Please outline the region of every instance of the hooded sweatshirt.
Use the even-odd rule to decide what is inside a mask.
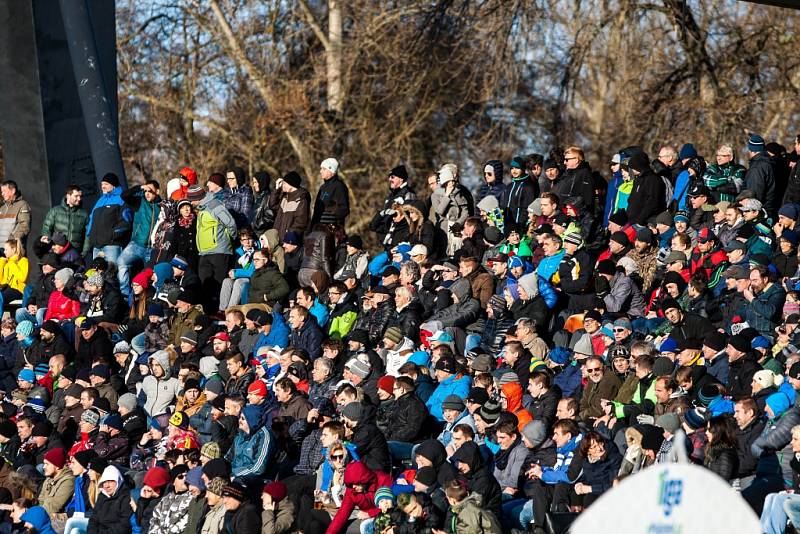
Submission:
[[[171,376],[171,366],[169,360],[169,354],[164,350],[159,350],[151,355],[148,361],[150,363],[154,361],[158,363],[164,371],[164,375],[158,379],[151,374],[145,377],[142,383],[142,391],[145,395],[146,399],[144,404],[144,408],[148,415],[152,417],[166,412],[168,406],[174,402],[180,390],[180,383],[179,379]]]
[[[225,457],[232,463],[232,476],[239,478],[244,478],[250,476],[259,476],[263,474],[274,449],[274,442],[271,431],[262,424],[262,412],[257,406],[247,405],[242,409],[242,413],[248,424],[249,432],[245,433],[241,430],[237,433],[232,446]]]
[[[51,525],[50,519],[45,509],[41,506],[34,506],[21,515],[21,519],[23,523],[29,523],[34,527],[36,534],[56,534],[56,532]]]

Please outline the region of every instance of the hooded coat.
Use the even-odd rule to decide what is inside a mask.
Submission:
[[[158,379],[150,373],[143,379],[141,389],[145,396],[144,410],[152,417],[166,412],[168,408],[176,399],[181,387],[179,379],[171,376],[171,368],[169,360],[169,354],[164,350],[159,350],[151,355],[148,361],[151,362],[155,361],[161,366],[164,371],[164,375]]]
[[[498,160],[488,160],[484,166],[484,168],[488,165],[493,167],[494,170],[495,180],[490,184],[486,182],[485,177],[481,182],[481,184],[475,197],[476,204],[488,196],[493,196],[499,201],[502,199],[506,186],[503,182],[504,180],[504,169],[502,161]]]
[[[91,516],[89,520],[87,534],[127,534],[131,532],[130,518],[132,513],[130,502],[130,492],[117,468],[109,465],[104,471],[101,479],[117,479],[117,488],[115,493],[109,496],[104,491],[100,490]]]
[[[56,531],[52,527],[49,517],[45,509],[41,506],[35,506],[28,509],[22,514],[21,519],[22,523],[29,523],[34,527],[36,534],[56,534]]]
[[[241,410],[248,424],[249,432],[245,433],[240,429],[235,438],[231,447],[226,455],[226,459],[231,462],[233,476],[237,478],[259,477],[264,474],[274,450],[274,441],[271,431],[262,424],[261,410],[253,405],[247,405]]]
[[[346,488],[342,504],[327,529],[325,534],[340,534],[343,530],[352,513],[356,508],[369,514],[372,519],[381,511],[374,505],[374,494],[379,487],[386,486],[391,487],[393,481],[391,476],[381,472],[372,471],[362,461],[350,462],[345,469],[344,480]],[[355,484],[365,486],[365,491],[357,493],[352,489]]]
[[[484,501],[484,507],[494,513],[496,517],[500,517],[501,509],[501,487],[497,480],[484,464],[484,461],[478,446],[474,441],[467,441],[452,455],[451,462],[457,466],[459,462],[469,466],[469,470],[466,474],[460,473],[458,477],[466,482],[472,491],[482,496]]]
[[[363,409],[352,435],[351,442],[356,448],[356,450],[361,460],[366,467],[375,471],[380,471],[386,473],[390,472],[391,464],[391,459],[387,442],[384,434],[380,431],[375,423],[373,410],[367,409]]]

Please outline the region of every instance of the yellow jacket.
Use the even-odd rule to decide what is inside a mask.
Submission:
[[[29,263],[27,258],[15,256],[11,258],[0,258],[0,284],[5,285],[22,293],[24,292],[29,270]]]

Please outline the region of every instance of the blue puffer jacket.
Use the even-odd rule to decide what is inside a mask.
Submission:
[[[470,377],[462,375],[452,375],[439,384],[433,392],[426,403],[431,415],[435,417],[440,421],[444,421],[443,414],[442,403],[447,396],[453,394],[463,399],[468,395],[471,385],[471,381]]]
[[[570,480],[567,475],[568,470],[576,450],[581,442],[582,436],[580,434],[571,439],[567,444],[562,447],[557,448],[557,458],[554,467],[543,467],[541,479],[545,484],[568,483],[575,482]]]
[[[554,378],[554,383],[560,387],[564,398],[565,397],[572,396],[580,385],[582,376],[580,366],[574,361],[567,366]]]
[[[540,262],[536,270],[537,274],[540,279],[543,278],[548,281],[549,281],[558,270],[558,267],[566,252],[563,248],[559,252],[552,256],[545,256]]]
[[[255,406],[249,405],[242,408],[242,413],[247,421],[251,431],[246,434],[240,430],[234,439],[233,444],[226,455],[226,459],[232,463],[232,474],[234,478],[241,479],[262,476],[266,470],[268,463],[274,451],[274,440],[271,432],[267,427],[261,426],[261,411]]]
[[[541,277],[538,277],[538,288],[539,294],[543,299],[550,310],[556,305],[558,298],[557,294],[551,283]]]
[[[281,314],[274,310],[272,313],[273,322],[270,331],[268,335],[261,334],[254,345],[253,354],[256,354],[259,348],[263,346],[277,346],[283,348],[287,347],[289,343],[290,330]]]

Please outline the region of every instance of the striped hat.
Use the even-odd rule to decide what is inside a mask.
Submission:
[[[374,502],[376,506],[379,506],[380,501],[384,499],[389,499],[394,505],[395,501],[394,496],[390,488],[385,486],[383,486],[378,488],[375,492],[374,497]]]

